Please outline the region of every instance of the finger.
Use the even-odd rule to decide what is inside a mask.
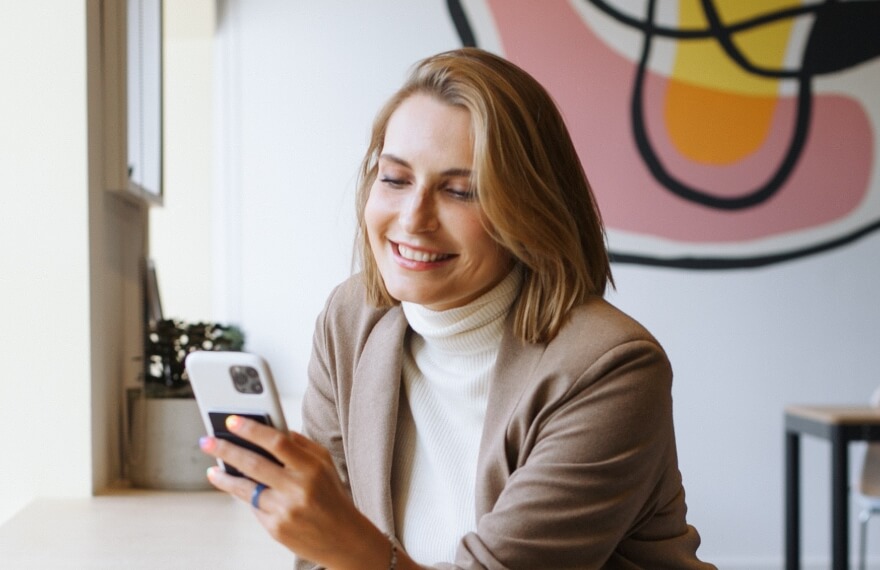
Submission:
[[[240,416],[230,415],[226,420],[226,427],[234,434],[257,445],[270,452],[284,464],[288,466],[294,466],[303,459],[305,455],[320,459],[324,457],[324,449],[304,436],[293,431],[286,433],[252,420],[247,419]]]
[[[215,437],[204,437],[199,440],[202,451],[221,460],[226,465],[233,466],[247,477],[264,483],[270,486],[276,486],[282,483],[284,479],[284,468],[259,454],[231,442]]]
[[[212,467],[208,469],[208,481],[217,488],[250,505],[256,509],[265,512],[271,512],[274,502],[270,487],[252,480],[227,474],[221,469],[217,467]]]

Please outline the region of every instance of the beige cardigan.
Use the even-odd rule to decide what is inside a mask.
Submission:
[[[462,538],[453,564],[436,563],[431,568],[617,569],[708,569],[714,566],[700,562],[695,555],[700,539],[695,529],[686,523],[684,492],[678,467],[672,421],[671,370],[663,349],[643,327],[598,297],[577,308],[554,340],[546,344],[524,344],[513,336],[509,318],[491,385],[478,463],[475,511],[478,529]],[[401,308],[377,309],[367,306],[360,277],[352,277],[333,292],[317,322],[309,371],[310,382],[303,404],[304,433],[329,448],[358,508],[384,532],[394,534],[390,480],[401,376],[401,350],[408,327]],[[311,568],[307,562],[298,562],[298,568]]]

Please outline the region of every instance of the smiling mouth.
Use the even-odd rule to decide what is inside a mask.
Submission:
[[[406,260],[425,263],[439,262],[454,257],[454,254],[436,253],[431,253],[412,249],[402,244],[395,244],[399,256]]]

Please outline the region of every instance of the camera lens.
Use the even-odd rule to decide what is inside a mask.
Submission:
[[[246,394],[259,394],[263,392],[262,384],[259,377],[259,373],[255,368],[248,366],[232,366],[230,369],[230,374],[235,388],[238,392]]]

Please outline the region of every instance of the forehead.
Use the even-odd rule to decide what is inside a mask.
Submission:
[[[448,104],[431,95],[423,94],[415,94],[402,101],[390,117],[386,129],[382,153],[389,153],[408,161],[434,159],[454,162],[456,167],[469,167],[473,159],[473,148],[470,112],[465,108]]]

